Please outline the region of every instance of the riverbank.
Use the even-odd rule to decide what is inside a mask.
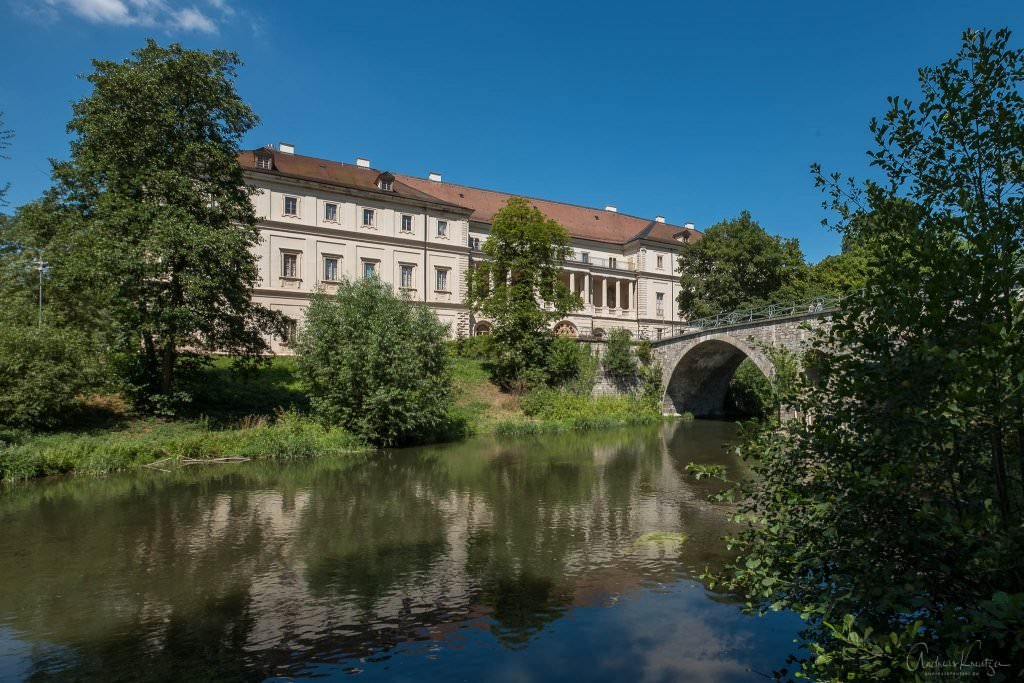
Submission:
[[[11,482],[53,475],[97,475],[143,467],[165,468],[192,461],[213,461],[226,458],[262,460],[344,455],[369,451],[373,448],[343,429],[324,427],[308,416],[308,405],[297,380],[293,358],[274,358],[269,365],[248,373],[236,373],[225,358],[206,370],[191,406],[178,420],[136,416],[115,399],[96,400],[74,429],[48,434],[0,434],[0,481]],[[480,361],[456,357],[454,368],[455,398],[451,416],[464,436],[495,434],[503,436],[602,429],[655,422],[662,418],[635,398],[612,396],[593,398],[551,390],[520,397],[503,393],[491,383]]]

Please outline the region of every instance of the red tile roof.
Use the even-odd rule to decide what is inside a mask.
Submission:
[[[616,212],[541,199],[525,197],[546,216],[559,222],[573,237],[617,244],[623,244],[639,239],[679,244],[677,237],[686,228]],[[404,183],[423,192],[431,194],[445,201],[459,204],[473,209],[471,220],[487,223],[491,222],[495,213],[502,208],[513,194],[483,189],[403,175],[395,175]],[[691,240],[699,239],[701,233],[691,229]]]
[[[377,180],[383,172],[375,169],[301,155],[281,152],[269,147],[254,150],[240,151],[237,158],[244,170],[262,172],[315,181],[338,186],[439,205],[464,214],[467,209],[464,206],[447,202],[431,194],[424,193],[396,179],[390,191],[381,190],[377,185]],[[272,168],[268,170],[257,166],[257,159],[259,155],[272,157]]]
[[[396,174],[392,192],[380,190],[376,184],[381,171],[375,169],[278,151],[269,147],[239,152],[238,161],[247,170],[277,174],[430,203],[461,213],[471,212],[470,220],[490,223],[494,215],[514,194]],[[524,197],[544,214],[562,224],[572,236],[577,238],[622,245],[640,239],[679,245],[677,236],[684,231],[684,227],[610,211],[547,200]],[[270,155],[273,165],[271,170],[257,167],[257,155]],[[691,241],[700,238],[701,232],[690,229]]]

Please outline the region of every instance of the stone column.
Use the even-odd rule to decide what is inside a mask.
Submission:
[[[635,315],[637,308],[637,300],[636,296],[637,290],[637,283],[634,279],[629,282],[630,300],[630,307]]]
[[[575,271],[569,271],[569,288],[572,294],[576,294],[575,281]]]
[[[591,285],[591,274],[588,272],[584,274],[584,304],[593,304],[593,299]]]

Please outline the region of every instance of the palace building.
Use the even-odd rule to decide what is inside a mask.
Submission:
[[[489,333],[489,321],[475,317],[467,307],[465,275],[473,262],[484,258],[480,246],[486,241],[493,216],[515,195],[445,182],[434,172],[423,178],[374,169],[366,158],[350,164],[298,155],[290,144],[241,152],[238,157],[248,183],[258,189],[253,199],[263,239],[258,248],[261,280],[253,293],[254,299],[301,324],[310,295],[319,288],[330,292],[342,278],[379,277],[416,300],[427,304],[449,328],[452,337]],[[527,201],[568,230],[574,253],[563,265],[562,280],[583,298],[584,308],[555,323],[556,334],[598,338],[619,327],[636,337],[658,339],[681,327],[675,303],[679,285],[675,270],[677,252],[681,244],[701,237],[691,224],[671,225],[661,215],[649,220],[620,213],[613,206],[597,209],[528,197]],[[287,352],[287,340],[274,340],[274,351]]]

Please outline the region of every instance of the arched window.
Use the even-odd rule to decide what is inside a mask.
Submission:
[[[601,328],[594,328],[592,331],[592,337],[595,339],[601,339],[605,338],[606,334],[605,330]]]
[[[481,322],[476,325],[474,332],[475,336],[486,336],[491,334],[492,330],[492,325],[487,322]]]
[[[575,325],[568,321],[561,321],[554,327],[554,332],[557,336],[572,337],[577,337],[577,329]]]

